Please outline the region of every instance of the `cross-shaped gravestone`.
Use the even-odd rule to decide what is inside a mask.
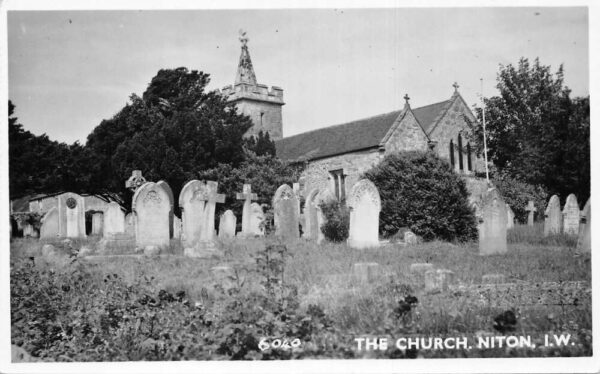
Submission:
[[[142,174],[141,170],[134,170],[133,169],[132,174],[126,182],[126,188],[127,188],[134,192],[141,186],[145,183],[146,183],[146,179],[142,176]]]
[[[533,201],[530,200],[526,208],[526,211],[528,211],[528,224],[529,226],[533,226],[534,222],[534,213],[536,210],[535,206]]]
[[[240,200],[244,200],[244,203],[242,217],[242,235],[252,235],[250,224],[251,218],[251,204],[253,200],[257,200],[258,198],[257,194],[251,192],[251,184],[243,184],[243,193],[236,193],[236,199]]]
[[[204,211],[203,228],[200,234],[200,240],[212,241],[214,237],[214,232],[215,226],[214,219],[216,203],[225,203],[225,194],[217,194],[218,183],[213,181],[208,181],[206,184],[206,191],[204,194],[200,194],[197,198],[201,201],[205,201]]]

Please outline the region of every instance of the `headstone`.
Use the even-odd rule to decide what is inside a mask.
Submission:
[[[219,238],[230,238],[235,237],[235,234],[237,219],[235,215],[232,210],[227,210],[221,215],[219,223]]]
[[[125,216],[123,211],[120,205],[116,202],[112,202],[107,205],[103,216],[104,222],[103,233],[104,237],[109,237],[115,234],[120,234],[125,233]]]
[[[148,182],[137,189],[133,197],[132,209],[135,215],[136,247],[141,248],[145,248],[148,246],[155,246],[161,249],[168,247],[170,243],[169,238],[169,214],[170,208],[169,197],[166,191],[155,183]]]
[[[364,179],[359,181],[353,186],[348,199],[348,205],[350,209],[350,221],[348,245],[354,248],[362,248],[377,247],[379,244],[379,215],[381,207],[381,203],[379,193],[375,185],[369,180]]]
[[[142,175],[142,174],[141,170],[133,170],[131,175],[129,179],[125,182],[126,188],[130,189],[133,193],[134,192],[140,187],[147,182],[145,178]]]
[[[254,235],[251,230],[251,209],[252,201],[258,199],[257,194],[251,192],[251,184],[244,184],[242,193],[236,193],[236,199],[240,200],[244,200],[242,215],[242,228],[241,235]]]
[[[416,235],[411,231],[406,231],[404,234],[404,240],[405,244],[416,244],[418,243],[418,239]]]
[[[278,188],[274,196],[273,200],[274,216],[275,234],[284,239],[299,239],[299,205],[297,197],[292,189],[289,185],[285,184]]]
[[[526,208],[526,211],[528,211],[528,226],[533,226],[534,224],[534,214],[536,211],[536,209],[533,201],[530,200]]]
[[[424,276],[425,284],[425,291],[430,292],[437,292],[444,291],[448,290],[450,284],[454,283],[454,272],[446,269],[439,269],[435,270],[431,269],[426,272]]]
[[[204,226],[201,231],[201,235],[200,237],[201,241],[210,241],[214,240],[215,232],[215,218],[216,203],[225,203],[225,195],[221,194],[218,194],[218,183],[213,181],[206,181],[206,194],[197,197],[205,202],[204,209],[204,216],[203,220]]]
[[[482,201],[481,226],[479,241],[479,251],[480,255],[500,254],[507,252],[507,220],[506,205],[496,188],[493,188],[488,190]]]
[[[38,234],[33,225],[29,223],[25,222],[23,228],[23,237],[27,237],[36,238],[38,237]]]
[[[40,239],[56,239],[59,235],[59,222],[58,209],[57,207],[53,207],[45,214],[41,220]]]
[[[182,222],[180,218],[176,216],[174,216],[173,223],[173,238],[178,239],[182,238],[181,237],[182,226]]]
[[[135,237],[135,231],[136,233],[135,226],[135,221],[134,214],[132,213],[128,213],[125,217],[125,233],[131,237]]]
[[[156,184],[163,188],[169,197],[170,206],[169,219],[170,238],[173,238],[174,234],[173,228],[174,214],[174,196],[172,190],[166,181],[161,180]]]
[[[323,213],[321,208],[321,204],[326,203],[335,199],[335,197],[329,189],[325,189],[320,191],[316,198],[315,205],[317,220],[317,236],[316,234],[317,244],[321,243],[326,239],[321,229],[326,222],[326,218]]]
[[[579,229],[577,245],[577,252],[591,252],[591,198],[588,199],[581,213],[581,219]]]
[[[318,238],[318,234],[319,230],[317,212],[318,205],[317,197],[319,193],[319,189],[312,189],[308,194],[305,201],[304,212],[304,221],[305,225],[303,227],[304,231],[303,236],[308,239],[316,240]]]
[[[507,229],[515,228],[514,227],[514,223],[515,215],[510,205],[506,204],[507,218]]]
[[[187,240],[184,246],[184,255],[190,257],[197,257],[201,258],[218,257],[222,255],[215,247],[214,236],[215,238],[215,224],[214,220],[216,204],[225,202],[225,195],[217,193],[218,189],[218,183],[213,181],[207,181],[206,184],[202,184],[195,191],[190,201],[194,202],[203,208],[200,212],[201,219],[200,222],[199,236],[190,247]],[[184,224],[189,217],[184,218]]]
[[[184,185],[179,196],[179,205],[181,209],[182,231],[181,236],[182,246],[185,248],[190,248],[195,246],[200,239],[200,234],[203,227],[205,201],[198,197],[207,193],[205,184],[197,180],[193,180]]]
[[[568,235],[577,235],[579,231],[580,212],[576,196],[574,194],[570,194],[567,198],[562,212],[563,216],[563,232]]]
[[[562,220],[562,216],[560,206],[560,201],[557,195],[553,195],[550,199],[547,207],[545,211],[544,236],[547,236],[553,234],[558,234],[561,232]]]
[[[92,214],[92,235],[101,235],[103,232],[103,222],[104,220],[103,213],[99,212],[97,212]]]
[[[251,236],[264,236],[264,229],[262,225],[264,220],[264,213],[262,207],[257,203],[252,203],[250,207],[249,231]]]
[[[355,263],[353,266],[353,275],[356,280],[361,283],[370,283],[376,280],[379,276],[381,272],[380,265],[377,263]]]
[[[58,203],[57,203],[59,215],[59,233],[60,237],[75,238],[82,238],[86,237],[85,222],[85,205],[84,198],[77,194],[68,192],[58,196]]]

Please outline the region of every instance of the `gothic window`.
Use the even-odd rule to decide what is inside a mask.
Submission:
[[[452,138],[449,145],[449,150],[450,162],[453,168],[454,168],[455,163],[454,152],[454,146]]]
[[[462,138],[460,134],[458,136],[458,152],[459,170],[463,170],[463,153],[462,142]]]
[[[344,200],[345,198],[345,176],[343,172],[343,169],[338,169],[336,170],[330,171],[330,173],[333,179],[334,183],[334,189],[336,197],[339,201]]]
[[[470,142],[468,142],[467,145],[467,167],[469,171],[472,171],[472,166],[471,153],[471,149]]]

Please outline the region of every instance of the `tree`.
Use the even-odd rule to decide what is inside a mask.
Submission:
[[[517,65],[500,66],[496,84],[500,94],[484,100],[487,132],[488,156],[498,169],[512,177],[534,186],[541,185],[549,195],[557,194],[564,199],[570,193],[575,193],[580,201],[584,203],[590,193],[589,112],[589,98],[570,99],[570,91],[563,83],[563,69],[562,64],[553,75],[549,66],[543,66],[537,58],[532,65],[526,58],[521,58]],[[483,135],[481,126],[473,125],[473,133],[481,151]],[[482,109],[477,107],[476,111],[480,124],[482,120]]]
[[[258,136],[251,136],[246,139],[246,148],[254,153],[259,156],[268,155],[275,156],[276,152],[275,143],[271,140],[268,132],[263,133],[261,129],[257,135]]]
[[[380,231],[384,236],[392,236],[404,227],[408,227],[416,234],[427,240],[439,239],[449,241],[455,240],[464,241],[476,238],[477,232],[474,212],[468,202],[468,193],[465,182],[458,174],[454,173],[449,163],[430,152],[409,151],[387,155],[380,163],[366,172],[363,176],[375,184],[379,191],[381,200]]]

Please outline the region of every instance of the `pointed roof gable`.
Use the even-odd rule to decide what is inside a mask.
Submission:
[[[432,127],[432,123],[446,106],[449,101],[445,101],[414,109],[408,108],[400,110],[343,124],[327,127],[284,138],[276,141],[276,148],[277,156],[283,160],[292,161],[311,160],[321,158],[378,147],[388,134],[394,125],[401,121],[406,110],[411,110],[426,134],[428,129]]]

